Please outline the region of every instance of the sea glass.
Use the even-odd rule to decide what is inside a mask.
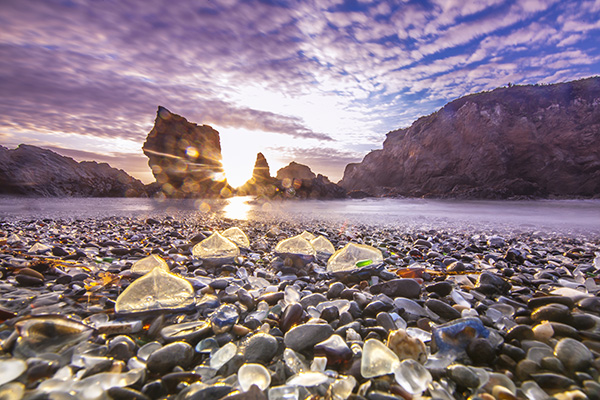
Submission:
[[[192,255],[203,260],[207,265],[220,265],[233,262],[234,258],[240,254],[240,251],[237,245],[217,232],[215,232],[210,236],[194,246],[192,250]]]
[[[41,353],[52,352],[59,352],[64,349],[75,345],[86,340],[91,336],[93,329],[86,325],[68,318],[60,316],[45,316],[24,320],[17,322],[16,327],[20,335],[17,346],[18,352],[30,356],[36,356]]]
[[[317,253],[318,256],[322,258],[326,258],[330,257],[334,252],[335,254],[335,249],[332,243],[326,238],[320,235],[315,238],[309,241]]]
[[[166,271],[170,271],[169,267],[165,260],[158,255],[153,254],[135,262],[132,266],[130,272],[143,275],[149,272],[153,269],[157,267],[161,268]]]
[[[217,371],[219,369],[234,357],[237,352],[237,347],[233,342],[228,343],[212,354],[209,362],[209,366]]]
[[[12,381],[20,376],[27,368],[26,362],[20,359],[14,358],[8,359],[0,359],[0,386]]]
[[[489,330],[485,328],[482,322],[479,318],[471,317],[457,319],[452,321],[432,328],[433,339],[437,346],[439,352],[443,353],[445,352],[460,353],[464,351],[471,340],[480,337],[487,338],[489,335]]]
[[[283,359],[286,365],[292,372],[296,374],[301,372],[308,371],[309,369],[303,356],[288,348],[286,348],[283,353]]]
[[[286,383],[286,385],[291,386],[301,386],[308,387],[317,386],[328,382],[332,379],[325,374],[321,372],[313,371],[307,372],[302,372],[291,377]]]
[[[49,251],[53,248],[49,246],[38,242],[37,242],[27,251],[30,253],[41,253]]]
[[[259,364],[247,363],[240,367],[237,376],[240,386],[245,393],[252,385],[257,385],[260,390],[264,390],[268,388],[271,382],[271,377],[269,371],[263,366]]]
[[[302,267],[314,260],[316,252],[308,240],[299,235],[280,241],[275,248],[275,253],[281,257],[284,258],[285,262],[297,267]]]
[[[398,384],[408,392],[414,395],[420,395],[428,386],[432,381],[432,377],[429,371],[420,363],[412,359],[408,359],[397,364],[394,370],[395,379]]]
[[[395,353],[380,341],[376,339],[369,339],[365,341],[361,361],[361,375],[365,378],[370,378],[389,374],[394,372],[396,366],[399,362],[399,360]]]
[[[240,228],[236,227],[232,227],[223,231],[221,234],[224,238],[228,239],[234,243],[238,246],[242,248],[249,249],[250,247],[250,242],[247,236]]]
[[[311,240],[315,239],[315,235],[307,231],[303,231],[299,236],[305,239],[310,242]]]
[[[349,243],[341,249],[336,251],[329,259],[327,266],[327,272],[333,272],[352,271],[352,270],[366,266],[382,264],[383,260],[383,256],[380,250],[371,246],[353,243]]]
[[[343,363],[351,359],[353,354],[351,350],[346,343],[346,342],[341,336],[334,334],[327,339],[315,345],[314,350],[315,355],[321,355],[325,356],[331,366],[332,365]]]
[[[268,394],[268,400],[299,400],[299,389],[295,386],[290,386],[284,385],[282,386],[276,386],[269,389]]]
[[[194,290],[191,284],[186,280],[161,268],[155,268],[145,275],[139,278],[129,285],[122,294],[118,296],[115,306],[115,313],[131,313],[158,310],[170,310],[183,308],[191,306],[195,303]]]
[[[238,309],[234,305],[228,304],[223,304],[216,309],[209,317],[210,322],[214,333],[217,334],[228,332],[239,320],[239,313]]]
[[[332,395],[332,400],[346,400],[352,393],[357,382],[355,378],[351,375],[347,376],[343,376],[343,375],[338,377],[335,382],[332,383],[330,387],[330,391]]]

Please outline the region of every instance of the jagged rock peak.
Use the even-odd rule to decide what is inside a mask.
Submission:
[[[257,156],[252,175],[252,178],[258,183],[272,179],[271,178],[270,173],[270,169],[267,161],[263,154],[259,152]]]
[[[360,190],[379,195],[398,195],[416,197],[506,198],[515,197],[600,197],[600,76],[586,79],[561,84],[512,86],[466,96],[453,101],[431,115],[418,119],[410,127],[389,132],[381,150],[375,150],[366,155],[362,162],[348,165],[340,184],[348,190]]]
[[[189,122],[183,117],[172,112],[159,105],[153,129],[149,133],[143,147],[144,154],[149,158],[148,163],[157,181],[161,186],[163,194],[167,197],[228,197],[231,193],[231,189],[226,181],[222,164],[222,158],[219,133],[208,125],[199,125]]]
[[[278,170],[276,176],[278,180],[291,179],[311,180],[316,178],[316,176],[308,166],[293,161],[288,165]]]

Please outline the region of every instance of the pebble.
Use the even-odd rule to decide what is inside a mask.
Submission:
[[[580,342],[571,338],[564,338],[557,343],[554,349],[554,353],[568,371],[580,371],[586,369],[591,363],[594,358],[592,352],[584,345]]]
[[[392,298],[398,297],[415,298],[419,297],[421,290],[421,286],[415,279],[394,279],[381,284],[371,286],[371,293],[376,294],[382,293]]]
[[[81,384],[94,382],[100,398],[263,399],[333,398],[341,400],[417,398],[513,399],[518,398],[599,398],[600,338],[597,326],[600,308],[596,252],[600,252],[598,238],[540,232],[497,234],[449,230],[355,227],[321,227],[319,231],[282,222],[273,223],[249,222],[239,226],[251,239],[228,262],[211,264],[191,255],[193,246],[233,225],[229,219],[155,217],[151,224],[135,218],[114,218],[80,221],[0,221],[0,395],[16,399],[49,397],[43,392],[82,394]],[[162,304],[160,295],[155,308],[127,314],[113,312],[119,295],[138,281],[131,266],[151,254],[160,255],[180,282],[187,281],[189,307],[173,308]],[[325,235],[338,250],[351,242],[365,244],[382,253],[386,262],[350,272],[327,273],[327,259],[321,255],[298,267],[274,256],[276,244],[305,230]],[[17,253],[39,242],[60,250]],[[134,301],[144,303],[141,293]],[[154,279],[163,283],[163,274]]]
[[[268,364],[273,358],[278,350],[279,345],[277,339],[272,335],[264,333],[257,333],[249,338],[245,345],[243,356],[248,363],[261,363]]]
[[[284,342],[287,347],[297,351],[301,351],[307,348],[312,347],[316,344],[323,341],[331,336],[334,332],[332,327],[328,324],[321,324],[307,323],[305,324],[296,326],[287,332],[284,337]]]
[[[148,369],[152,372],[163,374],[172,371],[174,367],[179,366],[185,368],[189,367],[192,361],[194,354],[193,348],[187,342],[174,342],[163,347],[153,352],[149,357],[147,363]]]

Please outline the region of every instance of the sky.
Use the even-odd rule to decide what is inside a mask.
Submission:
[[[161,105],[195,123],[209,125],[220,131],[225,169],[232,184],[239,184],[249,177],[258,151],[264,152],[273,174],[291,161],[303,163],[334,181],[341,179],[346,164],[360,161],[370,150],[381,148],[387,132],[408,126],[419,117],[432,113],[450,101],[467,94],[513,84],[557,83],[600,74],[600,0],[405,0],[391,1],[369,0],[195,0],[0,0],[0,144],[12,149],[22,142],[47,148],[79,160],[96,160],[124,170],[148,184],[154,180],[141,149]]]

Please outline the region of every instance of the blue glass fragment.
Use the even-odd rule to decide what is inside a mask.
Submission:
[[[480,319],[475,317],[468,317],[455,320],[432,328],[433,339],[437,345],[438,351],[442,353],[449,352],[459,353],[464,351],[472,339],[479,338],[487,338],[489,335],[489,330],[485,327]]]

